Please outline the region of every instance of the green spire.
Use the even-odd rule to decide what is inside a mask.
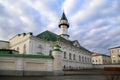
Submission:
[[[66,18],[64,11],[61,18],[61,20],[67,20],[67,16]]]

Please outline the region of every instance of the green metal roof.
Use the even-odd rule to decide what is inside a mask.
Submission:
[[[53,56],[47,55],[37,55],[25,54],[7,54],[1,53],[0,56],[15,57],[19,57],[30,58],[43,58],[54,59]]]
[[[80,47],[81,49],[86,51],[92,54],[92,52],[91,52],[85,48],[81,46]]]
[[[0,49],[0,54],[4,53],[5,54],[13,54],[13,51],[15,50],[5,49]]]
[[[36,36],[37,37],[44,40],[49,41],[55,41],[53,42],[58,41],[59,41],[72,45],[73,43],[73,41],[67,40],[60,36],[47,30],[48,31],[45,31],[41,33]]]
[[[56,47],[61,48],[57,43],[55,46]]]
[[[14,54],[13,51],[15,50],[4,49],[0,49],[0,56],[4,56],[13,57],[19,57],[32,58],[49,58],[54,59],[53,56],[47,55],[38,55],[26,54],[18,54],[20,53]]]
[[[67,20],[67,16],[66,18],[64,11],[61,18],[61,20]]]
[[[77,40],[73,41],[67,40],[64,38],[58,35],[47,30],[48,31],[45,31],[41,33],[36,36],[37,37],[44,40],[49,41],[54,41],[52,42],[60,41],[67,44],[74,46],[73,43]],[[82,50],[92,53],[90,51],[81,46],[80,45],[80,49],[82,49]]]

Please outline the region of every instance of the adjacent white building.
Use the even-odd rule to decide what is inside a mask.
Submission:
[[[109,49],[110,51],[110,53],[113,65],[114,64],[120,64],[120,46],[116,46],[118,47],[114,47]]]
[[[109,55],[102,54],[98,53],[93,53],[92,56],[92,64],[111,64],[111,59]]]
[[[9,49],[9,42],[7,41],[0,40],[0,49]]]
[[[26,54],[47,55],[51,55],[51,53],[53,49],[53,47],[57,44],[61,47],[62,55],[62,63],[63,69],[79,69],[88,68],[92,68],[92,64],[91,60],[92,56],[90,51],[81,46],[79,42],[76,40],[73,41],[69,40],[70,35],[69,37],[68,32],[69,25],[68,21],[64,13],[63,11],[63,13],[59,23],[59,27],[60,31],[59,30],[59,35],[49,31],[45,31],[35,36],[36,35],[34,35],[30,32],[31,33],[26,33],[18,34],[10,39],[9,42],[10,46],[9,44],[10,49],[13,49],[19,51],[20,54]]]

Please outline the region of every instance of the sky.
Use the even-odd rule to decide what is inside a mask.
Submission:
[[[70,26],[68,30],[68,34],[70,35],[70,40],[78,40],[82,46],[89,50],[93,52],[96,52],[104,54],[109,54],[109,48],[120,46],[120,7],[119,9],[120,4],[120,0],[0,0],[0,40],[4,40],[8,41],[11,38],[17,34],[22,33],[34,32],[32,33],[35,35],[36,35],[46,30],[48,30],[57,34],[59,33],[59,29],[58,24],[64,9],[64,11],[70,24]]]

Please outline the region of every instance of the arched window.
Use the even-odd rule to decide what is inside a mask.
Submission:
[[[73,67],[69,66],[69,70],[70,69]]]
[[[40,51],[41,54],[42,52],[42,50],[43,48],[41,44],[39,44],[38,47]]]
[[[65,71],[66,67],[65,64],[63,68]]]
[[[97,63],[97,60],[96,61]],[[104,61],[103,60],[103,62],[104,62]]]
[[[49,53],[49,55],[52,55],[52,50],[50,50]]]
[[[87,63],[87,58],[85,56],[85,63]]]
[[[66,56],[66,52],[64,52],[64,59],[68,58]]]
[[[88,63],[90,63],[90,58],[88,58]]]
[[[99,62],[101,62],[101,59],[99,59]]]
[[[75,60],[75,54],[73,54],[73,60]]]
[[[71,59],[71,53],[69,53],[69,59]]]
[[[84,56],[82,56],[82,61],[84,64]]]
[[[26,44],[24,44],[23,49],[23,54],[26,54]]]
[[[91,63],[91,58],[89,58],[89,62]]]
[[[81,56],[79,54],[79,60],[81,63]]]

